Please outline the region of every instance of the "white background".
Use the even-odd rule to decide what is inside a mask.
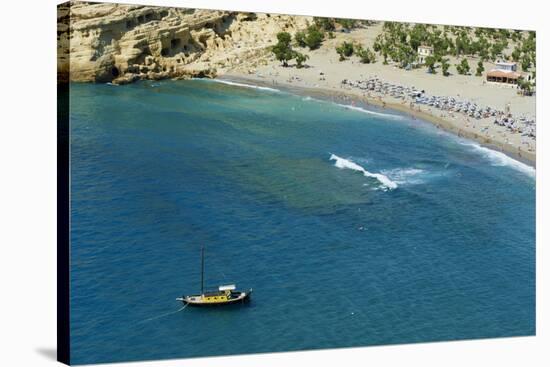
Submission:
[[[0,366],[46,366],[55,364],[56,340],[56,109],[56,0],[4,2],[1,9],[0,67],[0,246]],[[548,251],[544,248],[549,238],[549,229],[541,223],[548,213],[548,115],[547,76],[549,40],[548,21],[543,16],[548,13],[541,1],[414,1],[410,0],[366,1],[337,0],[322,3],[314,0],[279,0],[272,2],[245,0],[224,1],[220,0],[135,0],[140,3],[206,8],[383,20],[392,20],[529,29],[537,30],[537,119],[538,123],[537,208],[537,337],[531,337],[330,350],[314,352],[282,353],[234,357],[207,358],[131,364],[139,366],[301,366],[313,364],[320,366],[364,365],[379,366],[496,366],[543,365],[544,345],[550,346],[548,315]]]

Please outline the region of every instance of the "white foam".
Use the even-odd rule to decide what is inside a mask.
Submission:
[[[422,169],[412,168],[397,168],[395,169],[382,171],[382,173],[389,177],[393,181],[399,185],[412,184],[420,184],[424,182],[421,176],[426,172]]]
[[[335,161],[335,167],[342,169],[349,169],[360,172],[366,177],[376,178],[382,185],[388,189],[393,189],[397,188],[397,184],[384,175],[379,173],[372,173],[368,171],[361,166],[353,162],[353,161],[342,158],[334,154],[331,154],[330,159],[331,161]]]
[[[365,109],[365,108],[350,105],[335,103],[339,106],[344,107],[344,108],[353,110],[372,115],[374,115],[397,120],[401,120],[405,117],[399,115],[377,112]]]
[[[210,79],[192,78],[195,80],[206,80],[210,81],[229,85],[262,90],[279,93],[283,92],[278,89],[274,88],[232,81],[223,79]],[[361,107],[350,105],[335,103],[337,105],[344,108],[353,110],[372,115],[388,118],[396,120],[402,120],[405,118],[403,116],[394,114],[378,112],[369,110]],[[301,99],[304,101],[313,101],[322,102],[322,100],[317,99],[310,96],[306,96]]]
[[[268,91],[275,92],[280,92],[280,90],[273,88],[255,85],[243,83],[220,79],[211,79],[212,81],[220,83],[229,85],[242,87]]]
[[[535,168],[514,159],[501,152],[496,151],[482,146],[478,144],[470,142],[462,142],[463,145],[470,147],[474,150],[480,153],[484,156],[490,161],[493,166],[506,166],[512,168],[529,176],[535,179],[536,173]]]

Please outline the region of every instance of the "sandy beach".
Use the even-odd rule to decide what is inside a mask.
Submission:
[[[519,95],[515,87],[486,83],[483,77],[453,74],[447,77],[440,74],[428,74],[425,68],[415,69],[407,71],[391,65],[384,65],[380,60],[373,64],[362,64],[355,58],[339,62],[335,46],[345,40],[361,41],[368,46],[378,31],[369,28],[355,30],[348,33],[337,33],[335,39],[327,39],[319,49],[306,52],[309,57],[304,68],[297,68],[292,64],[284,68],[274,57],[269,57],[263,65],[256,64],[251,67],[245,64],[238,68],[219,74],[219,78],[245,82],[284,89],[302,89],[305,93],[320,94],[346,99],[350,104],[359,103],[397,110],[432,123],[445,130],[467,138],[475,140],[487,147],[498,150],[533,166],[536,162],[536,139],[496,124],[493,116],[476,119],[465,114],[448,111],[417,103],[411,98],[398,98],[378,93],[374,93],[342,84],[343,80],[353,81],[377,78],[386,83],[424,90],[429,96],[450,97],[503,111],[508,107],[511,114],[515,117],[535,118],[535,97],[527,97]],[[485,69],[490,70],[494,65],[486,62]],[[472,57],[470,64],[477,63],[477,59]],[[453,65],[457,61],[450,59]]]
[[[457,27],[410,25],[387,22],[354,22],[285,15],[235,13],[209,10],[189,11],[140,6],[119,6],[83,3],[61,8],[58,14],[58,63],[59,81],[95,82],[121,85],[141,80],[204,78],[225,78],[284,89],[302,90],[304,94],[324,94],[329,99],[336,98],[350,104],[371,105],[398,110],[434,124],[453,133],[473,139],[534,166],[536,159],[536,97],[522,95],[516,84],[487,82],[487,72],[495,68],[499,60],[516,60],[514,67],[533,89],[536,85],[536,66],[530,62],[535,56],[533,33],[514,30],[468,29]],[[118,34],[114,47],[103,47],[99,58],[96,45],[105,41],[98,36],[104,34]],[[434,73],[430,73],[420,50],[427,50],[435,56],[437,46],[441,57],[432,63]],[[276,48],[279,35],[289,38],[283,52]],[[443,58],[449,75],[443,76]],[[349,53],[342,53],[344,43]],[[311,34],[313,42],[305,42]],[[73,22],[68,24],[69,14]],[[297,54],[301,65],[297,65]]]

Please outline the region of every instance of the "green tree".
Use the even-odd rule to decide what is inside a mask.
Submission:
[[[444,76],[448,76],[451,74],[448,72],[449,66],[450,68],[449,59],[445,58],[444,58],[441,59],[441,64],[442,72]]]
[[[459,35],[455,40],[455,48],[456,56],[470,54],[472,49],[472,45],[467,33],[465,31],[461,31]]]
[[[476,72],[476,76],[481,76],[485,69],[484,70],[483,61],[481,60],[479,60],[477,66]]]
[[[389,64],[388,63],[389,50],[388,47],[385,43],[382,47],[381,45],[380,54],[382,55],[383,59],[383,64],[385,65]]]
[[[336,21],[344,28],[349,29],[353,29],[356,25],[357,21],[354,19],[337,19]]]
[[[480,58],[484,61],[488,61],[489,59],[489,51],[488,53],[487,49],[481,49],[479,53]]]
[[[469,64],[466,58],[463,58],[460,64],[456,64],[456,66],[457,72],[461,75],[465,75],[469,73],[470,69],[470,68]]]
[[[522,43],[521,49],[524,53],[535,52],[536,46],[536,41],[535,34],[534,32],[530,32],[527,38]]]
[[[521,40],[521,31],[517,30],[514,30],[511,36],[511,37],[514,42],[519,42],[517,41]]]
[[[281,62],[284,67],[288,67],[288,61],[294,58],[294,52],[290,44],[291,42],[291,35],[287,32],[281,32],[277,34],[278,43],[272,47],[272,51],[275,55],[276,59]]]
[[[306,47],[307,45],[305,40],[306,36],[305,32],[303,31],[297,31],[294,37],[296,44],[300,47]]]
[[[392,59],[397,60],[399,63],[401,67],[406,67],[411,64],[415,61],[417,56],[417,52],[410,47],[409,45],[405,44],[401,44],[395,56],[395,59],[392,55]]]
[[[504,48],[503,44],[496,42],[491,46],[490,53],[491,57],[493,60],[497,59],[499,55],[503,53]]]
[[[427,41],[430,36],[429,31],[428,33],[426,25],[422,24],[415,24],[412,29],[409,33],[409,45],[410,45],[412,49],[417,50],[419,46]]]
[[[518,84],[521,90],[523,91],[524,95],[531,95],[532,93],[532,85],[530,81],[526,80],[523,78],[522,78],[518,80]]]
[[[334,31],[335,29],[335,23],[334,19],[330,18],[316,17],[314,19],[314,24],[319,28],[325,31]]]
[[[429,73],[435,74],[435,64],[436,60],[435,57],[431,56],[427,56],[425,60],[425,64],[427,68]]]
[[[303,68],[304,66],[304,62],[309,59],[309,56],[298,52],[295,52],[296,67],[299,68]]]
[[[370,48],[364,49],[360,46],[356,46],[354,49],[354,53],[360,58],[360,62],[363,63],[368,64],[373,63],[376,61],[376,57],[373,51],[370,50]]]
[[[512,60],[516,62],[518,62],[520,58],[521,54],[521,49],[517,46],[516,46],[511,54]]]
[[[354,51],[354,47],[352,43],[344,41],[343,43],[336,47],[336,52],[340,55],[340,59],[338,60],[342,61],[346,59],[346,57],[350,57],[353,53]]]
[[[487,60],[488,58],[489,53],[490,45],[488,41],[485,37],[480,37],[477,42],[477,53],[482,59]]]
[[[531,59],[529,55],[530,54],[524,54],[524,55],[521,62],[522,70],[524,71],[528,71],[531,66]]]
[[[305,38],[305,44],[310,48],[308,49],[313,50],[319,48],[323,40],[324,36],[317,26],[313,25],[309,27],[308,26],[307,34]]]

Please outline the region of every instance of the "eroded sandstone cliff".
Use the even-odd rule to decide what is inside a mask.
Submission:
[[[283,15],[257,14],[209,10],[157,7],[134,5],[79,2],[70,2],[58,6],[58,68],[59,80],[125,83],[140,79],[183,78],[193,76],[212,76],[235,68],[252,67],[262,62],[270,46],[276,42],[276,34],[281,31],[294,32],[307,26],[309,18]]]

